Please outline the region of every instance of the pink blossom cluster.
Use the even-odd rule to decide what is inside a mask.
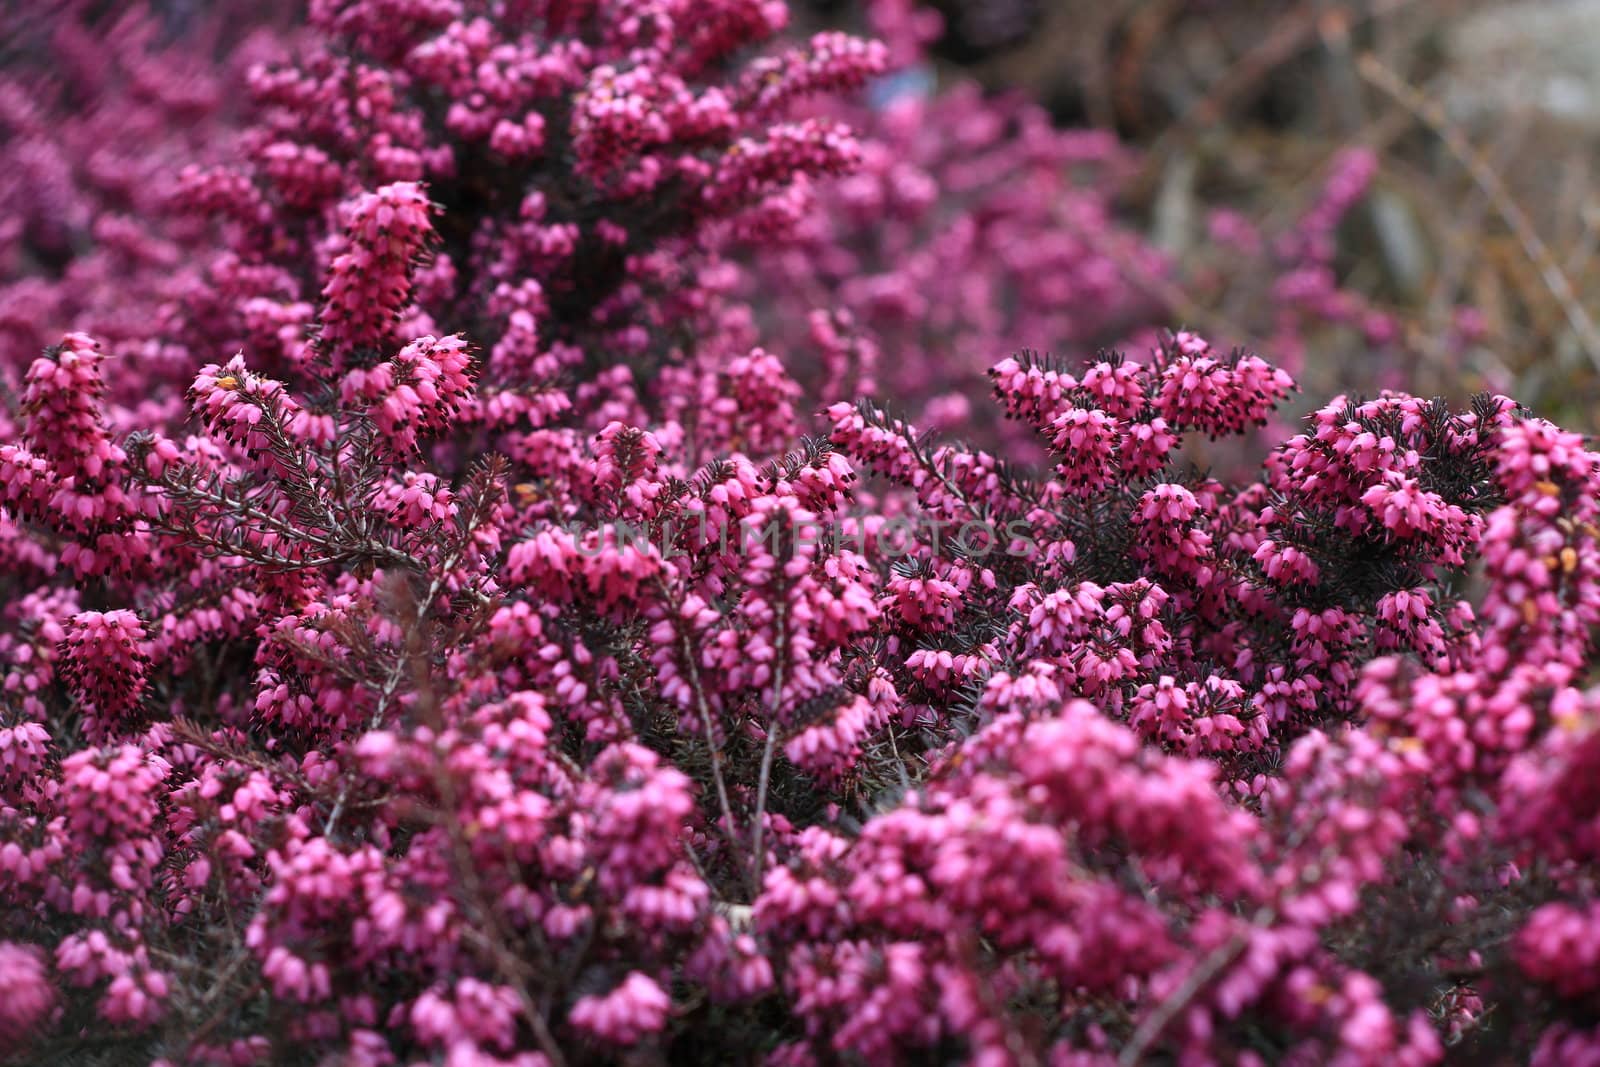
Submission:
[[[1460,409],[1399,393],[1335,398],[1275,438],[1271,422],[1295,382],[1266,358],[1182,331],[1075,360],[1003,352],[1029,334],[1079,345],[1146,324],[1118,264],[1150,255],[1062,172],[1115,165],[1115,147],[961,92],[872,112],[813,98],[857,93],[926,38],[925,12],[884,4],[892,48],[828,32],[794,43],[775,0],[315,0],[306,30],[241,50],[257,110],[233,128],[211,98],[190,102],[198,147],[140,189],[128,223],[52,246],[37,197],[5,201],[6,305],[0,423],[0,1055],[22,1063],[544,1065],[598,1062],[1432,1064],[1455,1055],[1559,1064],[1599,1058],[1600,693],[1587,689],[1600,617],[1600,453],[1500,396]],[[1194,447],[1225,436],[1268,445],[1255,474],[1225,480],[1190,465]],[[1313,260],[1367,178],[1353,162],[1302,226]],[[108,219],[104,188],[60,172],[39,193]],[[164,108],[184,101],[132,51],[119,60]],[[96,25],[86,10],[61,24],[68,52]],[[949,379],[982,359],[990,399]],[[52,147],[65,161],[90,152],[74,126]],[[921,408],[912,422],[886,411],[876,386]],[[1007,425],[970,447],[941,429]]]

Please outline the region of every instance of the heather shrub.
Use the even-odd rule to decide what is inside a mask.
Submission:
[[[828,31],[796,41],[772,0],[317,0],[304,30],[235,51],[255,104],[247,120],[209,109],[192,150],[127,205],[65,172],[38,187],[81,202],[85,243],[62,273],[39,262],[39,201],[7,200],[5,301],[31,315],[6,336],[0,464],[0,1054],[20,1063],[552,1065],[589,1062],[1434,1063],[1449,1055],[1557,1064],[1596,1058],[1599,698],[1586,688],[1600,600],[1600,460],[1584,441],[1497,395],[1458,408],[1392,391],[1337,397],[1288,422],[1292,375],[1267,357],[1137,320],[1167,309],[1051,282],[1103,275],[1102,256],[1146,255],[1062,169],[1115,165],[1112,149],[962,91],[915,106],[973,123],[977,184],[964,187],[949,144],[907,153],[908,112],[866,110],[857,97],[910,48],[890,18],[884,45]],[[1253,450],[1254,473],[1223,480],[1189,461],[1201,441]],[[1072,242],[1017,249],[1041,202],[1073,219]],[[71,163],[87,146],[50,135],[45,100],[28,135]],[[1019,348],[1033,329],[1084,349],[1071,359]],[[959,389],[959,371],[988,350],[987,398]],[[874,198],[885,184],[937,211],[930,221]],[[940,433],[887,409],[901,393]],[[1341,184],[1308,228],[1353,196]]]

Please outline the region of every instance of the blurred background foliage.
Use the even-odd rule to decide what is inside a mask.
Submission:
[[[974,78],[990,92],[1022,92],[1042,104],[1059,124],[1109,129],[1137,153],[1138,167],[1115,198],[1127,221],[1177,260],[1175,310],[1198,328],[1270,351],[1258,307],[1261,285],[1230,270],[1226,255],[1208,236],[1208,218],[1219,209],[1236,211],[1270,234],[1308,210],[1341,152],[1359,146],[1375,152],[1380,165],[1371,189],[1340,226],[1335,264],[1341,284],[1393,316],[1400,332],[1392,353],[1378,353],[1357,331],[1330,329],[1309,341],[1302,385],[1314,397],[1363,380],[1351,367],[1375,370],[1395,384],[1460,399],[1477,390],[1505,391],[1562,424],[1594,430],[1600,417],[1600,191],[1596,179],[1596,137],[1600,132],[1600,3],[1595,0],[1310,0],[936,0],[945,31],[933,48],[939,82]],[[850,0],[812,0],[805,10],[818,24],[868,25],[861,5]]]

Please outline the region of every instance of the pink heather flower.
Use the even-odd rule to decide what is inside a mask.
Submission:
[[[85,612],[74,616],[68,624],[61,648],[61,673],[85,708],[96,731],[104,736],[113,733],[137,706],[145,687],[149,662],[144,624],[131,611],[119,610],[111,612]]]
[[[44,953],[35,947],[4,941],[0,946],[0,1048],[11,1050],[23,1048],[55,1009],[58,994],[48,972]]]
[[[1267,416],[1293,387],[1287,374],[1253,355],[1237,351],[1225,360],[1217,358],[1205,342],[1189,334],[1179,334],[1164,356],[1159,401],[1161,414],[1173,428],[1198,429],[1213,437],[1243,432],[1248,426],[1264,424]]]
[[[397,526],[421,530],[451,520],[458,513],[453,494],[435,475],[406,471],[399,482],[392,482],[380,488],[372,500],[372,506],[387,515]]]
[[[516,994],[509,988],[492,986],[472,978],[464,978],[457,984],[452,997],[431,989],[420,996],[411,1007],[410,1020],[420,1039],[431,1045],[453,1048],[464,1042],[505,1050],[511,1048],[518,1007]]]
[[[412,180],[391,184],[361,195],[345,207],[345,234],[350,248],[334,257],[323,292],[319,344],[337,368],[351,349],[360,346],[380,346],[390,339],[390,332],[410,292],[409,272],[412,262],[432,236],[431,207],[423,188]]]
[[[141,973],[124,973],[114,977],[100,1003],[100,1014],[108,1023],[128,1025],[137,1030],[150,1026],[160,1020],[165,1011],[164,1003],[170,992],[169,982],[162,973],[154,971],[145,971]]]
[[[455,335],[440,339],[427,335],[410,342],[392,358],[369,369],[352,369],[344,375],[340,387],[341,399],[347,404],[365,406],[379,432],[399,453],[413,450],[420,436],[439,432],[462,412],[472,393],[471,362],[465,341]]]
[[[785,756],[800,769],[824,779],[836,779],[844,776],[860,758],[862,743],[888,720],[887,710],[858,695],[847,704],[826,714],[823,719],[793,734],[784,746]]]
[[[30,721],[22,721],[12,725],[0,726],[0,779],[8,793],[32,783],[44,769],[49,749],[50,733],[42,724]]]
[[[26,391],[23,397],[24,435],[62,478],[78,478],[95,481],[109,472],[114,455],[97,402],[105,394],[101,366],[107,357],[98,341],[81,332],[64,335],[59,344],[31,364],[26,375]]]
[[[1056,468],[1070,488],[1081,495],[1090,496],[1102,491],[1114,473],[1113,455],[1123,428],[1114,418],[1099,410],[1071,409],[1056,417],[1050,424],[1052,447],[1063,457]]]
[[[125,744],[113,749],[78,751],[62,763],[62,782],[70,792],[68,825],[74,832],[88,836],[136,835],[150,829],[157,816],[155,792],[165,775],[165,770],[136,746]]]
[[[835,175],[847,173],[859,163],[859,144],[845,126],[820,119],[807,119],[798,123],[788,123],[771,127],[762,139],[746,138],[735,142],[720,160],[702,195],[708,207],[723,207],[748,203],[757,195],[771,190],[778,182],[795,174],[816,175]]]
[[[1522,970],[1531,978],[1550,984],[1560,996],[1571,998],[1585,995],[1600,987],[1600,907],[1592,903],[1582,910],[1560,904],[1548,904],[1536,911],[1517,937],[1517,957]]]
[[[618,986],[603,996],[592,995],[579,998],[568,1016],[572,1026],[593,1038],[613,1045],[626,1046],[637,1044],[647,1035],[659,1032],[665,1024],[671,998],[645,974],[635,971],[629,973]]]
[[[212,432],[222,439],[250,453],[264,452],[271,447],[270,430],[275,427],[284,430],[294,426],[303,418],[302,408],[288,393],[283,383],[256,375],[245,366],[242,356],[236,356],[225,365],[208,364],[196,375],[189,393],[192,408]]]

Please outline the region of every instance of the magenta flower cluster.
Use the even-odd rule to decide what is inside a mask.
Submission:
[[[191,72],[159,48],[151,22],[67,9],[48,45],[88,81],[51,96],[0,76],[0,180],[28,190],[0,208],[0,1060],[29,1064],[554,1066],[579,1063],[1430,1064],[1457,1055],[1549,1065],[1600,1062],[1600,692],[1589,689],[1600,616],[1600,453],[1501,396],[1458,409],[1397,392],[1335,398],[1278,433],[1295,382],[1269,359],[1183,331],[1153,334],[1136,278],[1167,269],[1071,171],[1121,166],[1117,146],[965,91],[869,109],[861,94],[920,47],[930,21],[906,2],[875,6],[887,46],[829,31],[796,41],[779,0],[312,0],[308,26],[238,40],[223,22],[191,30],[229,58]],[[1371,178],[1369,158],[1350,158],[1280,256],[1308,274],[1278,313],[1357,314],[1330,294],[1331,230]],[[1223,437],[1260,450],[1255,473],[1225,480],[1193,468],[1193,447]],[[1110,330],[1131,342],[1075,360],[1010,351],[1033,339],[1078,345]],[[886,411],[881,396],[910,398],[924,428]],[[979,356],[991,367],[981,396],[960,382]],[[239,84],[254,102],[242,119],[225,102]]]

